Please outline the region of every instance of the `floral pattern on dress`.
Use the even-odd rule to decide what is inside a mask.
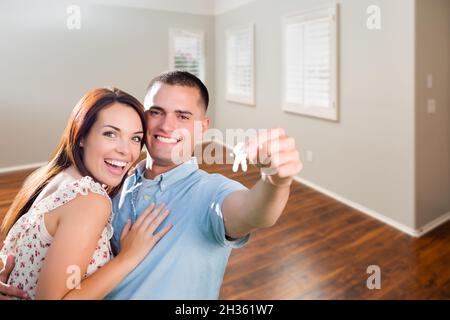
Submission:
[[[90,177],[87,176],[75,181],[64,183],[57,191],[37,203],[13,225],[4,242],[4,245],[0,252],[0,257],[5,261],[7,255],[15,255],[15,266],[9,277],[8,284],[16,287],[27,292],[31,299],[35,299],[36,293],[36,287],[41,269],[48,250],[52,242],[53,238],[48,232],[45,226],[44,215],[62,205],[76,198],[77,195],[87,195],[90,191],[105,196],[110,200],[108,195],[104,188]],[[110,240],[113,234],[112,217],[110,214],[109,220],[103,230],[91,260],[83,277],[86,278],[112,259],[112,253],[110,245]]]

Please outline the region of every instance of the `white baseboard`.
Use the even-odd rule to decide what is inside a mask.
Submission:
[[[447,213],[442,215],[423,226],[421,227],[417,230],[418,236],[418,237],[422,236],[450,220],[450,212]]]
[[[450,220],[450,212],[447,213],[440,216],[434,220],[417,229],[412,228],[364,206],[345,198],[334,192],[324,188],[303,178],[297,177],[293,178],[298,182],[304,184],[313,189],[324,194],[369,216],[413,237],[417,238],[422,236],[441,225]],[[232,151],[233,147],[218,141],[210,141],[204,141],[204,143],[209,143],[213,142],[226,147]]]
[[[417,229],[414,229],[396,221],[377,212],[353,201],[345,198],[333,192],[311,182],[303,178],[295,177],[294,179],[299,182],[304,184],[332,198],[376,219],[397,229],[413,237],[417,238],[422,236],[426,234],[441,225],[450,220],[450,212],[444,214],[435,219],[423,226]]]
[[[306,185],[342,203],[376,219],[395,228],[396,229],[411,236],[416,237],[420,236],[417,231],[412,228],[398,222],[375,211],[357,203],[351,200],[345,198],[341,196],[336,193],[326,189],[303,178],[295,177],[294,179],[298,182]]]
[[[39,163],[36,163],[23,165],[17,166],[8,167],[0,168],[0,174],[4,173],[8,173],[17,171],[21,171],[31,169],[36,169],[42,166],[47,164],[47,162],[43,162]]]

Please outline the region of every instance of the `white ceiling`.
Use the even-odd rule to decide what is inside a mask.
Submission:
[[[99,4],[119,6],[150,9],[188,13],[207,15],[218,15],[238,7],[256,0],[96,0],[88,2],[90,3],[94,2]]]
[[[222,14],[223,13],[243,5],[250,2],[254,1],[256,0],[212,0],[214,3],[214,15]]]

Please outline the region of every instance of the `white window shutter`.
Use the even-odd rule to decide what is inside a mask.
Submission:
[[[330,82],[331,75],[330,68],[330,42],[330,23],[328,19],[324,19],[314,21],[304,25],[303,35],[305,44],[304,75],[304,80],[305,84],[304,91],[305,94],[304,101],[306,107],[331,107],[330,93],[331,89]]]
[[[253,25],[246,26],[227,30],[226,35],[226,62],[227,60],[226,69],[227,87],[226,94],[228,100],[251,105],[254,105],[254,29]]]
[[[284,18],[284,41],[283,106],[284,110],[297,113],[326,118],[332,120],[337,120],[336,90],[337,86],[337,9],[335,5],[329,7],[317,9]]]
[[[186,71],[195,75],[204,82],[205,68],[204,37],[203,31],[195,31],[175,29],[170,29],[170,44],[169,48],[170,70],[177,70]]]
[[[285,56],[287,66],[286,73],[286,102],[293,104],[299,104],[303,103],[304,97],[304,84],[303,49],[303,37],[301,36],[303,33],[303,27],[299,24],[291,24],[286,26],[286,58]]]

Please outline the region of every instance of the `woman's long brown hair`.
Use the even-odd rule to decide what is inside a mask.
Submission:
[[[134,109],[138,114],[141,120],[144,131],[146,133],[145,115],[143,105],[134,97],[116,88],[99,88],[91,91],[82,97],[73,110],[70,117],[61,139],[48,164],[36,170],[27,178],[8,211],[1,225],[1,239],[5,239],[9,231],[17,220],[28,211],[40,193],[54,177],[65,169],[73,165],[75,166],[82,176],[90,176],[95,179],[88,170],[83,162],[83,150],[79,143],[88,135],[91,128],[95,122],[99,111],[115,103],[120,103],[128,106]],[[121,183],[117,186],[108,190],[110,197],[113,197],[120,189],[127,175],[125,175]],[[145,140],[144,138],[141,143],[141,149]]]

